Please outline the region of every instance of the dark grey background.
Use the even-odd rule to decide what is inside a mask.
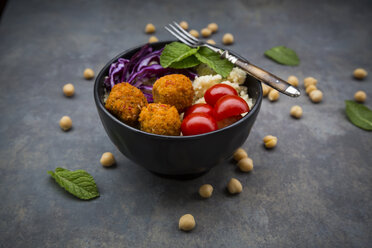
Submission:
[[[236,1],[48,1],[9,1],[4,11],[0,28],[0,247],[369,247],[372,241],[372,134],[350,124],[344,114],[344,99],[351,99],[357,90],[364,90],[368,95],[366,106],[372,107],[372,94],[371,75],[364,81],[355,81],[351,75],[355,67],[363,67],[372,74],[372,2],[367,1]],[[201,29],[211,21],[219,23],[219,32],[211,37],[220,43],[223,34],[228,31],[234,34],[236,43],[230,48],[255,63],[285,78],[294,73],[302,81],[307,75],[319,79],[319,87],[324,93],[324,101],[313,105],[305,95],[298,99],[281,96],[278,102],[270,103],[265,98],[260,114],[244,147],[254,161],[255,169],[251,174],[238,173],[234,162],[228,161],[195,180],[181,181],[159,178],[130,162],[115,148],[106,135],[98,117],[93,100],[93,82],[82,79],[82,71],[91,66],[97,73],[109,59],[122,51],[147,41],[150,36],[143,33],[145,23],[152,22],[157,28],[156,36],[162,41],[172,37],[161,27],[172,20],[187,20],[191,28]],[[46,173],[58,166],[74,169],[84,169],[93,175],[102,197],[88,202],[78,200],[61,189]],[[297,51],[302,63],[297,67],[287,67],[276,64],[263,56],[265,50],[277,45],[285,45]],[[198,226],[190,233],[178,231],[178,218],[187,212],[194,215]],[[225,193],[225,185],[232,176],[238,178],[244,186],[244,191],[239,195],[232,197]],[[117,167],[105,170],[99,163],[100,154],[107,151],[113,152],[117,160]],[[201,200],[196,193],[202,183],[212,183],[215,192],[211,199]],[[278,147],[270,151],[264,150],[261,139],[269,133],[279,138]],[[66,133],[60,130],[58,122],[63,115],[70,115],[73,121],[73,129]],[[289,116],[289,108],[295,104],[302,105],[304,112],[303,119],[295,120]],[[70,99],[63,96],[61,88],[66,83],[74,83],[77,95]]]

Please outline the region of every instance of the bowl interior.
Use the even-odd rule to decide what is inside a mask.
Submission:
[[[104,98],[105,94],[104,79],[108,75],[109,69],[111,64],[115,62],[120,58],[130,59],[144,44],[137,47],[129,49],[120,54],[107,63],[97,76],[94,88],[94,96],[96,101],[97,107],[101,108],[104,112],[112,118],[119,122],[127,128],[131,129],[136,132],[140,132],[146,135],[157,136],[160,138],[175,139],[190,139],[200,136],[212,135],[213,133],[218,132],[225,129],[238,124],[253,115],[255,111],[258,111],[260,106],[255,103],[261,103],[262,99],[262,90],[261,83],[256,79],[249,75],[247,75],[244,85],[248,87],[248,93],[249,97],[253,99],[253,106],[249,113],[240,120],[227,127],[211,132],[204,134],[189,136],[171,136],[159,135],[145,132],[130,126],[122,122],[109,112],[104,106]],[[173,42],[173,41],[166,41],[151,43],[151,45],[155,50],[163,48],[167,44]],[[238,55],[233,52],[230,53],[239,58],[245,60],[244,58]]]

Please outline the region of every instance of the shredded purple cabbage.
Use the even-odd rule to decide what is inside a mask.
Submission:
[[[142,91],[149,102],[153,102],[152,89],[152,85],[154,81],[163,76],[171,74],[182,74],[188,77],[192,80],[198,75],[195,72],[189,69],[181,69],[163,68],[160,64],[160,56],[163,49],[155,51],[147,44],[140,49],[136,54],[134,54],[130,60],[126,59],[120,58],[110,66],[108,78],[106,76],[104,83],[107,89],[110,91],[114,85],[123,82],[127,82],[138,88]]]

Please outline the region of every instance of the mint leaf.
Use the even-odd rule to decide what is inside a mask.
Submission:
[[[206,64],[216,72],[222,76],[223,77],[227,77],[233,68],[233,64],[227,60],[225,59],[220,58],[220,55],[218,54],[206,47],[200,47],[200,48],[195,55],[201,62]]]
[[[95,182],[92,176],[84,170],[80,170],[72,171],[59,167],[55,169],[55,172],[51,171],[47,172],[55,179],[57,183],[67,191],[73,195],[79,198],[84,200],[88,200],[100,196]]]
[[[181,61],[194,54],[198,51],[199,48],[191,48],[188,46],[182,43],[178,42],[172,42],[164,47],[164,49],[161,54],[160,59],[160,63],[162,67],[166,68],[170,66],[173,63]],[[185,67],[178,67],[181,68],[187,68]],[[182,64],[177,64],[178,66]]]
[[[370,131],[372,130],[372,111],[367,107],[362,104],[360,104],[350,100],[346,100],[345,102],[346,106],[346,114],[349,120],[356,126],[365,130]]]
[[[198,75],[199,76],[212,75],[216,75],[217,73],[206,64],[203,63],[201,64],[195,68]]]
[[[191,48],[183,43],[177,42],[173,42],[167,45],[166,45],[160,57],[160,63],[162,67],[166,68],[168,67],[177,69],[188,68],[196,66],[200,64],[201,62],[206,64],[216,72],[224,77],[227,77],[233,68],[233,64],[228,61],[228,60],[220,58],[220,55],[205,47]]]
[[[300,61],[295,51],[291,49],[284,46],[277,46],[265,51],[265,53],[264,54],[271,59],[276,62],[281,64],[286,65],[294,66],[299,65]]]
[[[174,62],[169,66],[170,68],[179,69],[188,68],[196,66],[200,64],[200,61],[193,55],[192,55],[188,57],[182,60],[183,61]]]

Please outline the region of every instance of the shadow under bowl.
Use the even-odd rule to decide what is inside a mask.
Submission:
[[[261,83],[257,80],[248,74],[244,85],[248,87],[248,94],[253,99],[254,105],[248,114],[238,121],[229,126],[209,133],[191,136],[165,136],[148,133],[132,127],[122,122],[104,108],[104,80],[107,75],[111,64],[119,58],[124,58],[128,59],[138,51],[142,46],[127,50],[120,54],[106,64],[97,77],[94,86],[94,97],[98,112],[103,125],[110,139],[123,154],[129,159],[135,163],[158,175],[180,179],[185,178],[192,178],[202,174],[222,162],[231,157],[234,151],[244,143],[248,136],[259,112],[262,100],[262,90]],[[172,41],[151,43],[154,50],[160,49]]]

